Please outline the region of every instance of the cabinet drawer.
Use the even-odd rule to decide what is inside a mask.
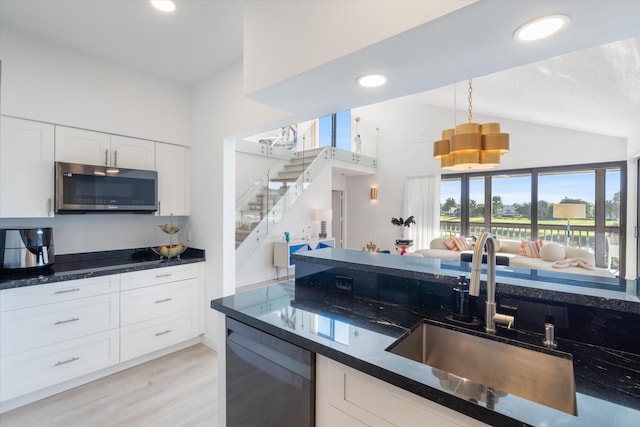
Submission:
[[[17,309],[71,300],[92,296],[118,292],[120,288],[120,275],[109,275],[91,278],[59,282],[17,288],[7,289],[0,291],[0,312]]]
[[[157,318],[172,314],[189,310],[195,307],[197,279],[190,279],[177,282],[148,287],[140,288],[122,292],[121,295],[121,325],[123,326]]]
[[[115,329],[55,345],[39,348],[34,350],[0,358],[0,402],[84,375],[116,364],[119,360],[119,349],[118,330]]]
[[[0,313],[0,355],[4,356],[9,354],[21,352],[119,327],[119,295],[115,293],[74,300],[53,304],[44,305]]]
[[[183,280],[197,277],[198,268],[196,264],[187,264],[189,265],[167,267],[163,268],[121,274],[121,290],[129,290],[138,288]]]
[[[196,319],[196,315],[191,311],[175,314],[162,319],[138,323],[120,328],[121,362],[182,342],[197,336]]]

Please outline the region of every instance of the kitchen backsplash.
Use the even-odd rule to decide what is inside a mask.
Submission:
[[[52,218],[30,218],[0,219],[0,228],[27,227],[53,227],[54,236],[55,254],[64,254],[145,247],[169,243],[169,236],[160,230],[158,226],[170,222],[170,217],[159,217],[154,215],[144,214],[79,214],[77,215],[57,215]],[[183,230],[177,234],[174,242],[187,243],[189,224],[189,217],[173,217],[173,223],[184,225]]]

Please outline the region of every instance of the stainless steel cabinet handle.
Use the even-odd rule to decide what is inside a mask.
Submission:
[[[68,289],[55,291],[55,294],[61,294],[73,292],[80,291],[80,289],[78,288],[70,288],[72,289]]]
[[[108,153],[109,151],[107,148],[105,151],[105,166],[109,166],[108,161],[109,163],[109,157]]]
[[[73,358],[64,361],[60,361],[55,364],[54,366],[60,366],[69,363],[79,360],[79,357],[71,357]]]
[[[47,205],[47,216],[53,216],[52,213],[52,199],[50,198],[48,198]]]
[[[173,331],[169,329],[166,330],[161,332],[157,332],[155,336],[159,336],[167,334]]]
[[[78,318],[73,318],[69,319],[60,321],[57,321],[53,324],[56,325],[57,325],[69,323],[81,320]]]
[[[114,150],[114,162],[113,166],[116,167],[117,167],[117,150]]]
[[[158,278],[169,277],[173,274],[171,273],[167,273],[163,274],[160,274],[155,276],[155,278]]]
[[[155,302],[156,304],[161,303],[168,302],[172,300],[172,298],[163,298],[165,299],[157,300]]]
[[[161,201],[158,201],[158,211],[157,213],[160,217],[161,215]]]

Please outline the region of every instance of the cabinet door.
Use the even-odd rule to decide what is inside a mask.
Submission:
[[[4,218],[21,217],[19,218],[53,216],[54,178],[54,126],[50,124],[6,117],[2,117],[0,125],[1,130],[0,139],[0,217]]]
[[[61,126],[55,126],[55,160],[70,163],[74,163],[103,166],[109,166],[110,156],[110,135],[103,133]]]
[[[186,149],[185,147],[162,143],[156,143],[156,169],[158,173],[158,198],[159,202],[158,211],[158,215],[164,216],[173,215],[188,215],[187,199],[186,154]]]
[[[346,426],[360,426],[358,422],[368,426],[399,426],[450,427],[484,427],[488,425],[435,402],[416,395],[322,356],[318,355],[316,361],[316,427],[335,426],[335,420],[344,420]]]
[[[155,142],[151,141],[121,136],[111,135],[111,147],[110,156],[111,166],[132,169],[155,170]]]

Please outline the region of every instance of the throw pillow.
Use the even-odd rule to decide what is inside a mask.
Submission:
[[[553,243],[546,243],[540,250],[540,256],[544,261],[553,262],[565,259],[566,253],[565,248],[559,244]]]
[[[454,237],[455,244],[457,248],[458,251],[461,251],[471,249],[472,247],[464,237]]]
[[[455,241],[456,237],[454,236],[450,236],[444,241],[444,245],[450,250],[457,250],[456,242]]]
[[[540,250],[544,244],[542,240],[538,240],[536,241],[525,241],[521,242],[520,248],[519,255],[526,256],[532,258],[540,258]]]

